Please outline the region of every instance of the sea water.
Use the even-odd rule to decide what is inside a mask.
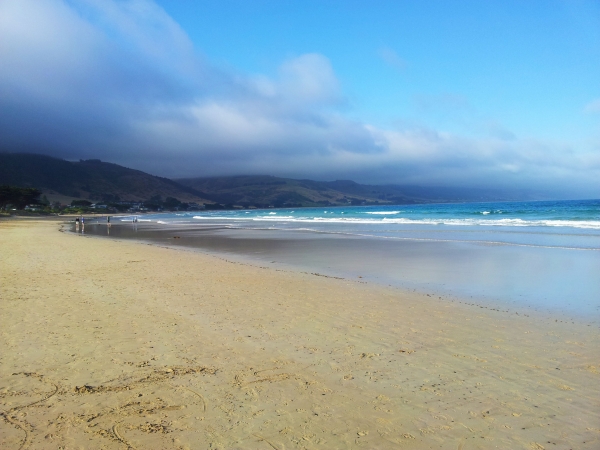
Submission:
[[[116,217],[113,223],[120,220],[124,227],[113,227],[110,235],[157,241],[171,245],[182,245],[305,271],[412,289],[437,295],[489,303],[504,307],[526,308],[588,318],[600,319],[600,200],[572,201],[516,202],[363,206],[186,212],[138,216],[138,223],[131,226],[132,216]],[[90,232],[103,234],[101,227]]]

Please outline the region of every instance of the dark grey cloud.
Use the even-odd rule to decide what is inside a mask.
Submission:
[[[195,48],[184,31],[158,6],[147,0],[118,1],[104,0],[5,0],[0,3],[0,145],[3,150],[40,152],[71,159],[100,158],[168,177],[258,173],[323,179],[350,178],[363,182],[502,187],[561,187],[583,197],[600,191],[600,168],[597,146],[585,152],[562,144],[518,137],[498,123],[489,123],[484,138],[463,137],[416,125],[386,130],[346,117],[348,105],[329,59],[321,54],[303,54],[282,62],[277,76],[250,75],[214,66]],[[469,107],[467,98],[448,94],[413,98],[421,112],[441,108],[446,115]],[[402,60],[387,48],[381,56],[389,63]],[[595,102],[585,110],[595,112]]]

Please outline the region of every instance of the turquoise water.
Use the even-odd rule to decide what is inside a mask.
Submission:
[[[173,246],[186,246],[287,268],[401,287],[444,296],[481,301],[513,308],[526,308],[600,320],[600,200],[581,201],[445,204],[303,208],[259,210],[211,211],[140,215],[137,224],[131,224],[132,216],[115,217],[109,236],[147,240]],[[86,233],[107,235],[107,227],[86,225]]]
[[[272,222],[319,223],[390,224],[405,225],[416,224],[464,226],[469,225],[519,227],[531,226],[554,227],[569,227],[600,230],[600,200],[578,200],[572,201],[515,202],[406,205],[364,206],[349,206],[260,210],[206,211],[145,216],[145,219],[153,219],[172,222],[192,217],[199,220],[219,220]]]
[[[431,225],[529,227],[570,227],[584,229],[600,230],[600,199],[580,201],[511,202],[483,203],[407,205],[330,207],[291,209],[240,211],[215,211],[194,215],[197,220],[226,219],[234,221],[248,221],[302,223],[370,224],[407,225],[422,224]],[[170,216],[171,221],[181,216]]]
[[[579,201],[511,202],[483,203],[364,206],[305,208],[266,210],[209,211],[147,215],[137,220],[164,225],[177,225],[222,226],[232,229],[276,230],[336,234],[368,238],[434,241],[466,241],[502,245],[568,248],[584,250],[600,250],[600,200]],[[126,222],[132,221],[129,215],[120,219]]]

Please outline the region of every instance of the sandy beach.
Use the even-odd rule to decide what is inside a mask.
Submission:
[[[524,315],[365,283],[360,280],[337,279],[236,262],[195,251],[83,236],[60,231],[60,221],[31,220],[0,220],[0,334],[0,448],[5,449],[330,449],[334,448],[483,449],[596,449],[600,447],[600,336],[598,325],[545,316]]]

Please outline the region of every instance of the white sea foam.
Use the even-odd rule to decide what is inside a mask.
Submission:
[[[257,216],[251,219],[254,220],[261,220],[278,221],[284,219],[294,219],[294,216],[279,216],[275,217],[265,216]],[[243,218],[243,220],[246,220],[246,218]]]
[[[357,218],[345,217],[304,217],[282,216],[276,217],[262,216],[252,217],[201,216],[194,216],[194,219],[211,220],[250,221],[266,221],[275,222],[284,219],[288,222],[309,223],[334,223],[357,224],[385,224],[414,225],[441,225],[464,226],[488,226],[511,227],[565,227],[600,230],[600,221],[590,220],[526,220],[517,218],[511,219],[474,219],[470,218],[456,219],[445,218],[431,219],[388,218],[376,219]]]
[[[490,211],[483,211],[482,214],[485,215],[491,214],[490,213]]]
[[[374,212],[366,212],[366,214],[375,215],[395,215],[400,213],[402,211],[376,211]]]
[[[278,213],[274,212],[269,212],[269,215],[275,215]]]

